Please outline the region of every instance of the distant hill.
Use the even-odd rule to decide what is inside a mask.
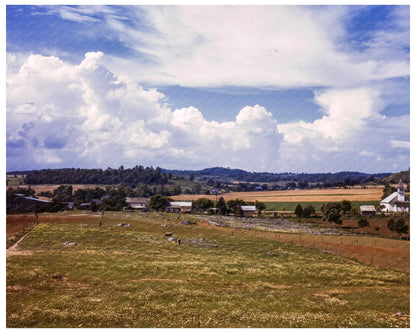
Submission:
[[[391,174],[382,178],[377,181],[382,184],[387,184],[387,183],[391,184],[395,184],[399,183],[400,179],[402,179],[403,183],[408,184],[410,183],[410,170],[406,170],[408,171],[402,171],[397,173]]]
[[[287,183],[296,183],[290,187],[308,187],[308,184],[318,183],[328,187],[341,185],[346,186],[361,184],[371,181],[374,181],[378,183],[389,182],[397,183],[401,177],[404,183],[408,183],[410,178],[410,171],[405,171],[397,174],[385,173],[370,174],[357,172],[317,173],[287,173],[251,172],[240,169],[235,169],[219,167],[215,167],[198,170],[172,170],[150,167],[136,166],[133,168],[125,168],[122,166],[117,169],[110,168],[104,169],[81,169],[70,168],[23,171],[19,172],[26,175],[25,180],[25,184],[113,184],[124,183],[130,186],[134,186],[140,183],[151,185],[162,185],[167,184],[170,175],[187,178],[193,173],[195,181],[202,183],[206,183],[210,180],[215,182],[228,183],[236,182],[243,183],[276,183],[280,182]],[[7,174],[14,174],[11,171]]]
[[[170,173],[177,176],[188,177],[192,172],[197,180],[203,180],[209,178],[232,181],[251,182],[277,182],[281,181],[317,183],[339,184],[345,182],[349,185],[362,183],[373,180],[377,180],[392,174],[390,173],[383,173],[371,174],[356,172],[321,173],[286,173],[250,172],[239,169],[234,169],[219,167],[214,167],[201,170],[172,170],[162,169],[162,173]]]

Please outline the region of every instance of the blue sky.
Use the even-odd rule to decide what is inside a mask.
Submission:
[[[294,172],[335,172],[339,171],[394,172],[408,169],[410,165],[410,36],[409,6],[321,6],[121,6],[7,5],[6,10],[6,121],[7,170],[71,167],[108,167],[150,165],[166,168],[195,169],[216,166],[240,168],[251,171]]]

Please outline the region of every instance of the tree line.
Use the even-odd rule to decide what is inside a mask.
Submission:
[[[168,174],[162,173],[162,169],[158,167],[155,168],[151,167],[136,166],[133,168],[129,168],[125,169],[122,165],[119,168],[96,169],[65,168],[61,169],[46,169],[34,171],[27,175],[25,179],[25,184],[118,184],[122,183],[134,187],[140,183],[148,185],[163,185],[168,183]]]
[[[130,186],[134,186],[140,183],[151,185],[158,185],[167,184],[169,179],[172,175],[188,177],[196,177],[208,180],[212,178],[225,180],[230,179],[245,182],[261,182],[266,183],[283,181],[291,183],[300,188],[310,187],[310,183],[320,183],[323,187],[342,186],[351,186],[380,179],[390,173],[370,174],[355,172],[321,173],[308,174],[306,173],[283,173],[249,172],[240,169],[218,168],[210,168],[197,171],[175,170],[138,166],[131,168],[125,168],[121,165],[119,168],[93,169],[68,168],[35,170],[27,172],[25,180],[26,184],[117,184],[122,182]],[[20,172],[11,172],[7,173],[16,175]]]

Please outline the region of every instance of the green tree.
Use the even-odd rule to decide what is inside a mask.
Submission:
[[[227,203],[227,204],[229,211],[236,216],[243,216],[243,212],[241,208],[241,206],[246,205],[246,202],[243,200],[236,198],[238,199],[230,200]]]
[[[316,211],[315,212],[315,208],[311,205],[309,205],[303,209],[302,216],[306,218],[308,218],[312,215],[314,215]]]
[[[265,208],[266,210],[266,204],[264,202],[260,201],[258,201],[256,200],[254,204],[259,214],[261,214],[261,213]]]
[[[403,218],[399,218],[396,222],[393,217],[388,222],[387,226],[389,227],[387,228],[393,232],[397,232],[399,234],[399,238],[401,238],[401,234],[408,233],[409,229],[409,227],[408,226]]]
[[[199,211],[203,211],[214,207],[214,205],[213,201],[207,198],[199,198],[193,202],[193,206],[195,210]]]
[[[56,201],[61,202],[68,202],[72,201],[73,197],[73,190],[72,185],[61,185],[53,191],[53,199],[56,199]]]
[[[323,206],[323,210],[324,218],[331,223],[331,227],[333,226],[333,222],[334,223],[339,225],[342,224],[341,215],[341,204],[338,202],[331,202],[329,203],[328,203]]]
[[[391,194],[397,190],[393,187],[389,185],[391,184],[387,183],[384,188],[383,190],[383,194],[381,199],[383,199],[387,197]]]
[[[351,212],[352,206],[350,201],[348,200],[342,200],[340,203],[340,208],[343,214],[345,214],[349,212]]]
[[[200,193],[202,188],[201,184],[197,183],[193,186],[192,187],[192,194],[198,194]]]
[[[362,216],[362,218],[361,216],[357,223],[358,227],[362,228],[362,232],[364,228],[370,226],[370,225],[366,217]]]
[[[221,215],[225,215],[228,214],[228,208],[225,199],[221,196],[215,206],[219,211],[219,212]]]
[[[294,211],[295,215],[299,218],[301,218],[303,213],[303,209],[301,205],[302,204],[297,204],[297,205]]]
[[[408,233],[409,229],[409,228],[404,219],[403,218],[399,218],[396,223],[396,231],[399,235],[399,238],[401,238],[401,234],[405,234]]]
[[[390,218],[387,223],[387,226],[390,231],[394,232],[396,227],[396,223],[394,219],[395,218]]]
[[[159,194],[155,194],[157,195],[152,196],[149,201],[149,207],[151,210],[162,211],[163,211],[170,201],[169,199]]]

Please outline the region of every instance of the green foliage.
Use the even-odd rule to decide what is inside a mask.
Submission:
[[[351,212],[352,206],[350,201],[345,199],[340,202],[340,208],[343,214],[345,214]]]
[[[225,215],[228,214],[229,210],[228,209],[227,204],[224,198],[224,197],[221,196],[215,206],[218,210],[219,208],[219,212],[221,215]]]
[[[362,216],[362,218],[361,216],[357,223],[358,227],[363,228],[370,226],[370,225],[366,217]]]
[[[303,209],[301,205],[302,204],[297,204],[297,205],[294,211],[295,215],[299,218],[301,218],[303,213]]]
[[[341,206],[340,202],[329,202],[331,203],[324,204],[322,208],[322,211],[324,215],[324,218],[332,224],[333,223],[338,224],[342,224],[341,215]]]
[[[264,202],[256,200],[254,204],[256,206],[256,210],[260,213],[265,209],[266,209],[266,204]]]
[[[167,184],[168,180],[168,175],[162,173],[162,169],[158,167],[156,168],[150,167],[136,166],[130,169],[125,169],[122,165],[118,169],[108,168],[106,170],[98,169],[83,169],[77,168],[49,169],[34,171],[26,176],[25,181],[28,184],[118,184],[123,182],[130,186],[134,186],[137,184],[142,183],[152,185],[160,185]]]
[[[303,209],[302,216],[306,218],[308,218],[315,214],[316,210],[315,209],[312,205],[309,205]]]
[[[76,190],[73,195],[73,200],[77,206],[81,203],[88,202],[89,202],[93,199],[101,199],[106,193],[107,192],[103,189],[98,187],[93,188],[81,188]]]
[[[236,198],[238,199],[235,199],[227,201],[228,211],[236,216],[243,216],[243,212],[241,208],[241,206],[246,205],[246,202],[243,200]]]
[[[214,207],[214,202],[211,200],[207,198],[199,198],[193,202],[193,206],[195,210],[200,211],[208,210],[209,209]]]
[[[404,219],[403,218],[399,218],[397,221],[393,218],[390,218],[387,224],[388,229],[399,234],[399,239],[401,236],[401,234],[404,234],[409,232],[409,228]]]
[[[163,211],[170,201],[169,199],[159,194],[156,194],[150,198],[148,205],[151,210],[162,211]]]
[[[195,179],[195,175],[192,171],[189,176],[189,179],[192,183]]]
[[[391,194],[395,192],[397,190],[393,187],[389,185],[391,184],[387,183],[384,188],[383,190],[383,194],[381,199],[383,199],[387,197]]]

